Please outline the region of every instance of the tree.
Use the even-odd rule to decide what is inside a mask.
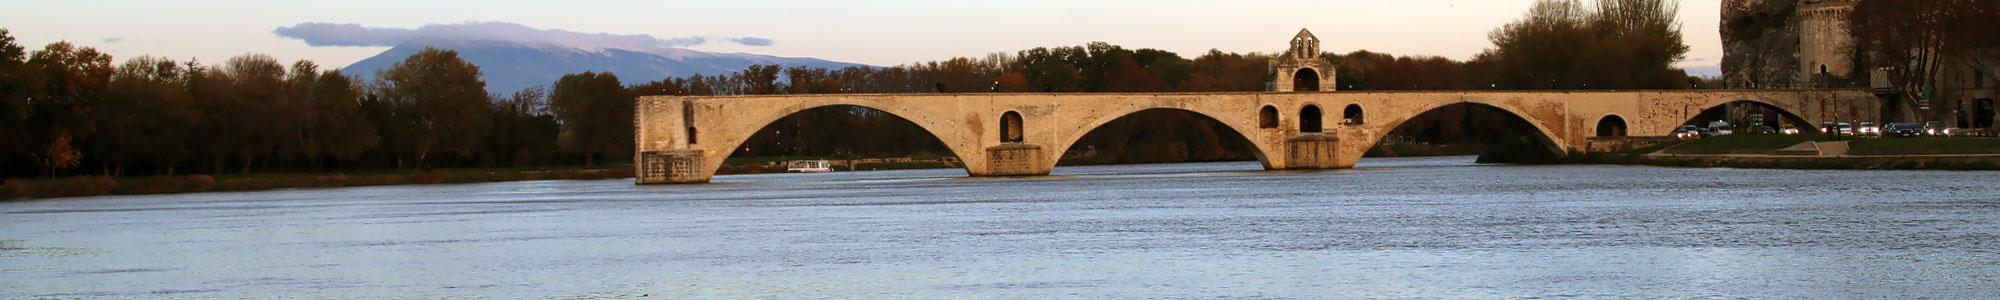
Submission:
[[[308,91],[295,118],[295,131],[292,139],[314,170],[320,170],[325,159],[348,160],[354,159],[364,152],[377,146],[381,140],[373,123],[367,120],[360,110],[360,89],[352,79],[336,70],[310,75],[310,82],[301,77],[298,82],[310,84],[303,87]],[[311,68],[294,68],[299,71],[310,72]]]
[[[26,125],[33,157],[43,177],[52,177],[55,170],[73,166],[81,162],[81,154],[75,143],[86,138],[95,131],[95,123],[89,113],[90,104],[108,83],[114,70],[110,64],[111,57],[88,47],[76,47],[66,42],[55,42],[35,52],[27,59],[28,69],[37,72],[39,86],[28,99]]]
[[[553,147],[551,142],[559,130],[542,130],[539,125],[543,119],[548,119],[547,123],[554,124],[553,118],[549,118],[546,97],[546,88],[538,85],[514,92],[510,97],[495,103],[493,110],[494,122],[492,140],[501,160],[516,166],[526,165],[538,161],[538,153],[548,155],[558,151],[540,151],[544,148]],[[663,89],[666,87],[654,86]]]
[[[488,107],[491,101],[485,90],[485,83],[479,78],[482,74],[478,66],[459,58],[456,51],[428,47],[385,70],[380,73],[383,100],[396,105],[412,129],[389,135],[403,140],[408,147],[399,156],[406,156],[420,166],[433,150],[444,150],[468,156],[489,125]]]
[[[104,167],[104,174],[115,176],[123,175],[125,166],[135,161],[156,163],[156,170],[172,173],[174,163],[189,156],[190,133],[198,120],[200,112],[195,110],[193,99],[183,87],[185,77],[177,63],[169,59],[142,56],[128,60],[118,68],[99,100],[92,102],[92,118],[98,122],[98,132],[93,136],[90,151]]]
[[[617,155],[633,149],[633,124],[635,97],[626,91],[614,74],[586,72],[566,75],[556,81],[550,95],[550,109],[562,125],[558,141],[565,150],[583,153],[586,158],[586,166],[593,165],[598,154]]]
[[[736,78],[741,81],[740,89],[735,93],[740,94],[753,94],[757,95],[774,94],[783,89],[777,81],[778,75],[782,68],[778,65],[751,65],[738,72]]]
[[[1179,90],[1190,92],[1220,92],[1227,91],[1236,92],[1261,91],[1269,79],[1268,64],[1269,56],[1254,54],[1247,55],[1222,52],[1218,50],[1212,49],[1206,53],[1194,59],[1190,64],[1192,75],[1187,79],[1178,83]]]
[[[30,158],[26,155],[31,152],[34,137],[27,125],[33,87],[40,85],[35,82],[35,74],[27,65],[25,48],[16,43],[14,38],[6,28],[0,28],[0,156],[0,169],[10,170],[0,176],[21,175],[15,173],[36,168],[23,166],[19,167],[13,166],[18,160]]]
[[[1868,65],[1888,67],[1888,78],[1895,89],[1910,97],[1925,101],[1925,88],[1935,89],[1945,67],[1952,63],[1961,63],[1977,71],[1993,58],[1994,51],[1980,51],[2000,46],[1993,37],[2000,34],[2000,24],[1992,21],[2000,18],[2000,0],[1941,0],[1919,1],[1865,0],[1856,4],[1849,18],[1849,30],[1856,42],[1854,52]],[[1919,108],[1916,101],[1899,101],[1913,112]]]
[[[1689,47],[1683,42],[1675,13],[1679,8],[1676,0],[1599,0],[1593,10],[1578,0],[1539,0],[1523,18],[1493,31],[1489,36],[1495,47],[1477,57],[1490,60],[1500,87],[1514,89],[1673,89],[1685,87],[1685,71],[1672,67],[1672,63],[1683,59]]]
[[[239,162],[239,173],[248,173],[258,157],[267,155],[285,144],[289,119],[281,114],[287,101],[284,97],[286,86],[286,68],[272,57],[261,54],[244,54],[232,58],[225,62],[223,71],[229,81],[225,91],[231,96],[217,99],[224,102],[221,110],[208,110],[224,117],[220,121],[216,138],[218,149],[225,153],[233,153]]]

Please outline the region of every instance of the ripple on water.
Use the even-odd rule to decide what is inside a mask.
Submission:
[[[1614,166],[1517,166],[1473,164],[1471,157],[1365,159],[1351,170],[1268,172],[1257,162],[1057,167],[1055,177],[962,179],[962,169],[718,176],[714,185],[633,186],[628,179],[329,189],[98,198],[4,204],[9,218],[0,222],[0,298],[794,298],[1992,298],[2000,293],[2000,185],[2000,173],[1687,169]]]

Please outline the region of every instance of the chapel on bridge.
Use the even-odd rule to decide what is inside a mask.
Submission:
[[[1288,50],[1270,62],[1270,78],[1274,79],[1267,84],[1267,90],[1281,92],[1335,91],[1336,87],[1334,65],[1320,57],[1320,40],[1303,27],[1291,41]]]

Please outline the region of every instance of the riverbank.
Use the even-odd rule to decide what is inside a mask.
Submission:
[[[488,182],[542,180],[583,180],[633,177],[633,168],[628,164],[616,164],[592,168],[521,168],[413,170],[347,173],[306,173],[203,175],[130,177],[86,176],[51,179],[8,179],[0,187],[0,201],[8,201],[35,198],[212,192],[221,191],[248,191],[287,188],[308,188]]]
[[[1931,137],[1889,138],[1851,138],[1833,142],[1820,135],[1768,135],[1734,135],[1662,144],[1649,147],[1604,153],[1586,153],[1569,157],[1567,163],[1643,165],[1673,167],[1710,167],[1792,169],[1902,170],[2000,170],[2000,138],[1953,138]]]
[[[842,158],[820,157],[728,157],[717,170],[716,175],[783,173],[787,172],[785,162],[801,160],[827,160],[834,171],[866,171],[920,169],[961,168],[961,162],[955,157],[919,156],[905,157]]]

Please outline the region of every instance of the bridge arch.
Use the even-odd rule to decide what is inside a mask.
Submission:
[[[1621,117],[1615,114],[1607,114],[1599,118],[1594,136],[1601,137],[1619,137],[1628,135],[1628,123]]]
[[[1535,128],[1527,136],[1545,150],[1559,158],[1567,154],[1568,141],[1547,125],[1552,122],[1562,122],[1562,120],[1543,120],[1525,112],[1509,102],[1486,98],[1452,98],[1459,101],[1434,101],[1412,109],[1392,120],[1382,123],[1370,124],[1372,128],[1379,129],[1362,137],[1366,139],[1359,146],[1372,148],[1377,146],[1388,135],[1420,116],[1424,116],[1455,105],[1470,105],[1495,109],[1505,116]],[[1355,152],[1356,159],[1360,156],[1361,152]]]
[[[696,147],[714,152],[702,160],[703,176],[712,178],[727,158],[760,130],[784,118],[818,108],[848,106],[871,109],[907,121],[916,126],[925,134],[937,140],[955,156],[964,161],[967,157],[980,154],[980,149],[968,149],[957,145],[970,144],[956,140],[969,137],[955,135],[951,125],[957,122],[944,114],[898,105],[869,98],[855,97],[817,97],[804,101],[786,101],[781,109],[725,109],[738,114],[711,120],[717,128],[736,128],[745,130],[720,130],[704,131],[702,141],[722,142],[727,144],[700,144]],[[760,106],[760,103],[730,103],[729,105]],[[960,167],[970,172],[970,164],[965,164]]]
[[[1051,151],[1056,159],[1050,159],[1045,162],[1051,169],[1059,162],[1059,158],[1068,156],[1067,152],[1085,137],[1112,122],[1150,111],[1175,111],[1184,112],[1207,121],[1202,123],[1222,124],[1230,129],[1230,133],[1246,142],[1251,149],[1248,149],[1260,163],[1267,167],[1271,166],[1271,158],[1267,156],[1267,146],[1252,140],[1259,136],[1259,130],[1246,122],[1229,122],[1223,120],[1246,120],[1248,116],[1244,113],[1229,114],[1222,112],[1204,111],[1198,108],[1186,107],[1136,107],[1104,115],[1105,117],[1077,124],[1069,131],[1077,133],[1066,138]],[[1275,111],[1276,107],[1265,107]]]
[[[1725,98],[1729,100],[1717,101],[1695,109],[1685,120],[1681,120],[1681,124],[1692,123],[1704,118],[1707,114],[1716,113],[1718,109],[1726,109],[1721,114],[1727,115],[1726,106],[1733,104],[1748,103],[1774,111],[1783,120],[1798,120],[1797,127],[1803,132],[1818,132],[1819,124],[1814,120],[1798,114],[1800,107],[1790,107],[1762,99],[1746,98]],[[1666,128],[1666,132],[1648,133],[1652,135],[1664,136],[1671,133],[1674,128]],[[1738,126],[1747,126],[1755,124],[1738,124]],[[1774,128],[1779,126],[1766,124]],[[1829,122],[1840,122],[1835,119]],[[1743,128],[1747,130],[1756,128]]]

